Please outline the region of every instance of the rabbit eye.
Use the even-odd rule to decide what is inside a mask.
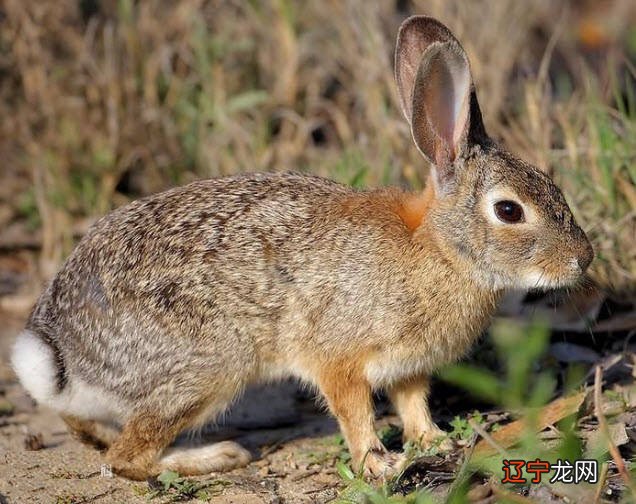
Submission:
[[[524,215],[522,207],[514,201],[505,200],[495,203],[494,207],[496,215],[502,222],[508,223],[512,224],[522,222]]]

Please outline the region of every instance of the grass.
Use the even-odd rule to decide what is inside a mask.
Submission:
[[[55,497],[54,504],[84,504],[90,501],[88,497],[72,494],[64,493]]]
[[[220,495],[225,487],[233,483],[219,479],[202,481],[184,477],[173,471],[165,470],[154,480],[149,481],[148,487],[136,487],[136,492],[141,495],[145,495],[148,500],[152,500],[157,498],[161,498],[163,502],[181,502],[193,500],[198,500],[209,501],[215,496]]]
[[[579,218],[586,223],[586,231],[595,245],[596,257],[593,267],[594,277],[601,283],[619,290],[633,290],[636,259],[633,238],[636,227],[636,172],[633,167],[636,156],[636,104],[632,93],[636,80],[636,74],[631,70],[625,74],[625,87],[612,80],[608,85],[609,104],[601,99],[602,94],[596,77],[589,76],[589,87],[579,97],[571,98],[571,103],[552,112],[556,118],[555,135],[559,138],[560,146],[549,151],[549,158],[555,177],[564,189]],[[617,73],[612,73],[610,79],[616,79]]]
[[[346,445],[344,438],[340,433],[322,439],[317,447],[299,452],[297,455],[298,460],[308,464],[316,464],[321,466],[331,465],[340,462],[346,464],[350,462],[351,457]]]
[[[589,230],[598,252],[595,275],[602,284],[624,289],[633,285],[635,274],[634,107],[632,67],[635,37],[629,0],[612,1],[601,15],[582,6],[564,10],[563,5],[545,0],[472,2],[443,1],[369,4],[360,0],[329,4],[310,2],[302,7],[287,0],[236,3],[219,8],[212,2],[183,1],[165,4],[159,2],[48,0],[40,2],[9,2],[3,12],[6,22],[0,25],[0,70],[6,77],[0,90],[5,188],[0,199],[11,211],[0,215],[0,226],[14,220],[23,221],[24,233],[40,233],[42,276],[49,276],[74,246],[74,222],[94,218],[131,199],[197,178],[260,170],[304,170],[357,186],[400,185],[421,188],[428,168],[414,148],[398,107],[392,73],[392,52],[398,23],[411,11],[440,17],[457,33],[469,52],[488,129],[511,149],[558,175],[585,228]],[[594,62],[612,56],[613,65],[599,65]]]
[[[468,441],[475,435],[475,431],[470,423],[474,422],[480,425],[484,424],[486,420],[483,414],[478,411],[474,411],[472,414],[466,417],[455,416],[450,423],[452,429],[448,434],[451,438],[464,441]],[[490,426],[491,432],[495,432],[501,426],[496,422]]]

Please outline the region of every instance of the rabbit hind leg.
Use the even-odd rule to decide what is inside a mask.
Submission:
[[[115,473],[133,480],[142,480],[168,469],[178,472],[183,475],[193,475],[219,471],[225,471],[245,465],[251,460],[250,454],[236,443],[228,441],[196,447],[185,447],[177,446],[168,448],[180,432],[199,423],[202,415],[218,414],[225,409],[226,402],[216,400],[216,407],[211,408],[209,402],[204,401],[194,406],[175,411],[168,415],[157,410],[138,413],[126,422],[119,436],[106,453],[106,458]]]
[[[170,445],[181,431],[189,426],[191,417],[189,410],[181,413],[167,417],[155,412],[139,412],[125,423],[121,433],[106,452],[106,459],[116,474],[134,480],[143,480],[160,472],[157,466],[159,457],[166,447]]]
[[[83,443],[91,446],[99,450],[103,450],[109,447],[116,439],[119,434],[117,430],[97,421],[91,420],[87,420],[71,415],[62,415],[62,418],[70,431],[71,435]]]
[[[213,444],[195,447],[172,447],[167,450],[158,462],[159,471],[169,469],[183,475],[195,475],[227,471],[247,465],[251,459],[251,454],[237,443],[230,441],[223,441]]]

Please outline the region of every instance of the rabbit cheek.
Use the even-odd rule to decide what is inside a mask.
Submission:
[[[524,272],[530,264],[524,264],[532,255],[532,240],[528,240],[523,234],[514,229],[500,227],[492,230],[491,234],[487,241],[484,267],[493,273],[493,282],[502,288],[525,288]]]

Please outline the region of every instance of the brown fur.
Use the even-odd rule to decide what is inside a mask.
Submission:
[[[197,182],[134,202],[102,218],[89,231],[40,298],[17,345],[13,363],[23,382],[30,382],[33,395],[64,414],[71,429],[97,441],[95,421],[111,421],[121,425],[121,432],[106,454],[117,473],[139,480],[167,468],[190,474],[227,469],[249,462],[249,453],[230,442],[201,451],[167,448],[180,431],[217,417],[248,384],[295,376],[319,388],[340,425],[356,468],[363,466],[368,475],[382,476],[399,468],[402,458],[386,451],[373,430],[372,390],[387,389],[403,421],[406,439],[428,445],[440,434],[427,407],[430,374],[463,355],[488,324],[505,289],[565,285],[576,280],[592,259],[592,250],[582,230],[576,224],[561,192],[544,173],[498,148],[486,135],[464,51],[447,29],[431,18],[415,17],[404,22],[398,38],[396,70],[401,102],[417,147],[433,164],[429,185],[421,195],[394,189],[358,191],[318,177],[295,174],[254,174]],[[492,215],[493,201],[518,200],[527,219],[517,224],[505,224]],[[32,368],[20,348],[37,348],[39,367]],[[30,373],[43,375],[30,381]]]
[[[396,212],[402,220],[410,232],[415,232],[426,218],[427,214],[434,203],[435,197],[432,184],[429,184],[423,192],[418,194],[406,194],[401,197]]]
[[[434,423],[427,405],[427,399],[430,392],[430,378],[424,374],[408,378],[393,385],[388,391],[390,398],[403,422],[403,438],[405,442],[417,443],[427,446],[439,439],[444,439],[444,434]]]
[[[97,449],[101,451],[107,449],[116,439],[118,435],[117,431],[104,425],[99,422],[91,420],[84,420],[72,415],[62,415],[62,417],[72,435],[81,442]]]

